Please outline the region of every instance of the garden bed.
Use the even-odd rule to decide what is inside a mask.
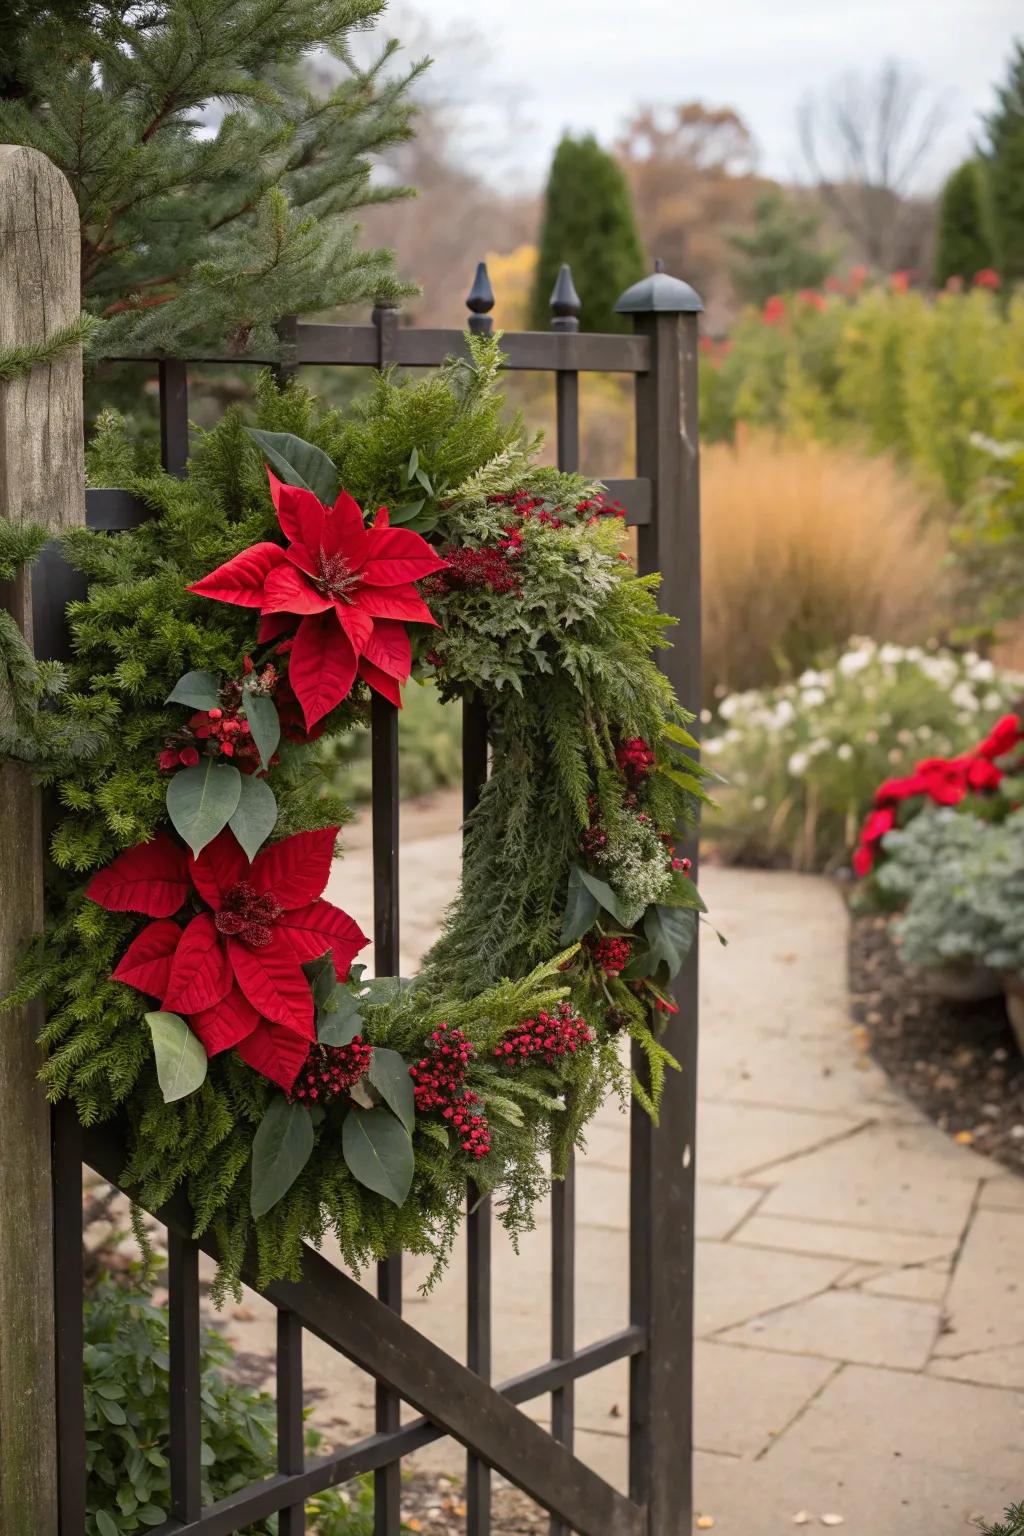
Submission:
[[[1024,1064],[1009,1026],[1001,996],[984,1002],[954,1003],[933,997],[907,975],[889,933],[890,918],[875,916],[852,917],[848,958],[852,1017],[867,1030],[871,1054],[911,1101],[949,1134],[1024,1175]]]

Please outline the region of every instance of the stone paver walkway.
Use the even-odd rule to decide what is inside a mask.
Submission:
[[[839,894],[825,881],[785,874],[708,869],[702,886],[730,946],[704,945],[698,1224],[697,1505],[723,1536],[772,1536],[839,1514],[850,1536],[951,1536],[1024,1495],[1024,1183],[948,1139],[919,1116],[863,1054],[846,1012],[846,921]],[[594,1339],[626,1322],[627,1133],[625,1116],[608,1105],[594,1125],[578,1179],[578,1342]],[[457,805],[449,797],[403,814],[403,966],[412,967],[429,941],[458,872]],[[503,1378],[547,1357],[549,1228],[543,1218],[517,1258],[495,1238],[495,1371]],[[626,1378],[617,1366],[584,1381],[577,1392],[578,1447],[587,1460],[621,1485],[625,1470]],[[317,1419],[344,1441],[372,1427],[372,1383],[311,1338],[307,1347],[309,1384],[320,1388]],[[422,1271],[408,1265],[407,1316],[448,1350],[462,1355],[464,1260],[460,1249],[440,1288],[426,1301],[415,1290]],[[330,894],[369,926],[369,855],[366,828],[356,825]],[[230,1328],[242,1349],[272,1355],[271,1319],[255,1299]],[[460,1451],[444,1443],[428,1453],[430,1466],[458,1472]]]

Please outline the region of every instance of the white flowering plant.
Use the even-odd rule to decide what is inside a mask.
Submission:
[[[864,815],[881,781],[909,773],[920,758],[949,756],[965,751],[1024,696],[1024,675],[1002,671],[974,652],[958,653],[937,647],[903,646],[856,637],[830,661],[778,687],[728,695],[705,717],[707,761],[725,781],[716,794],[721,810],[707,825],[707,835],[735,862],[790,867],[799,870],[835,870],[847,865]]]

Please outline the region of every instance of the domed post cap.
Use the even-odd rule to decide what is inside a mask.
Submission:
[[[614,307],[616,313],[627,314],[683,313],[701,313],[704,307],[700,296],[688,283],[664,272],[661,260],[655,262],[655,272],[631,286],[620,296]]]

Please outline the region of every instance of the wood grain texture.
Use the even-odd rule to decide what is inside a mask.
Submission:
[[[0,1318],[0,1529],[8,1536],[53,1536],[57,1529],[52,1230],[50,1164],[50,1113],[38,1082],[38,1010],[29,1007],[3,1016],[0,1043]],[[0,146],[0,348],[46,339],[79,314],[79,226],[76,202],[64,177],[42,154],[24,147]],[[44,522],[56,529],[84,521],[82,370],[79,348],[52,364],[0,387],[0,516]],[[22,944],[43,924],[41,821],[38,796],[21,764],[0,764],[0,995],[7,991]],[[23,578],[0,592],[0,596],[31,641],[29,586]]]

